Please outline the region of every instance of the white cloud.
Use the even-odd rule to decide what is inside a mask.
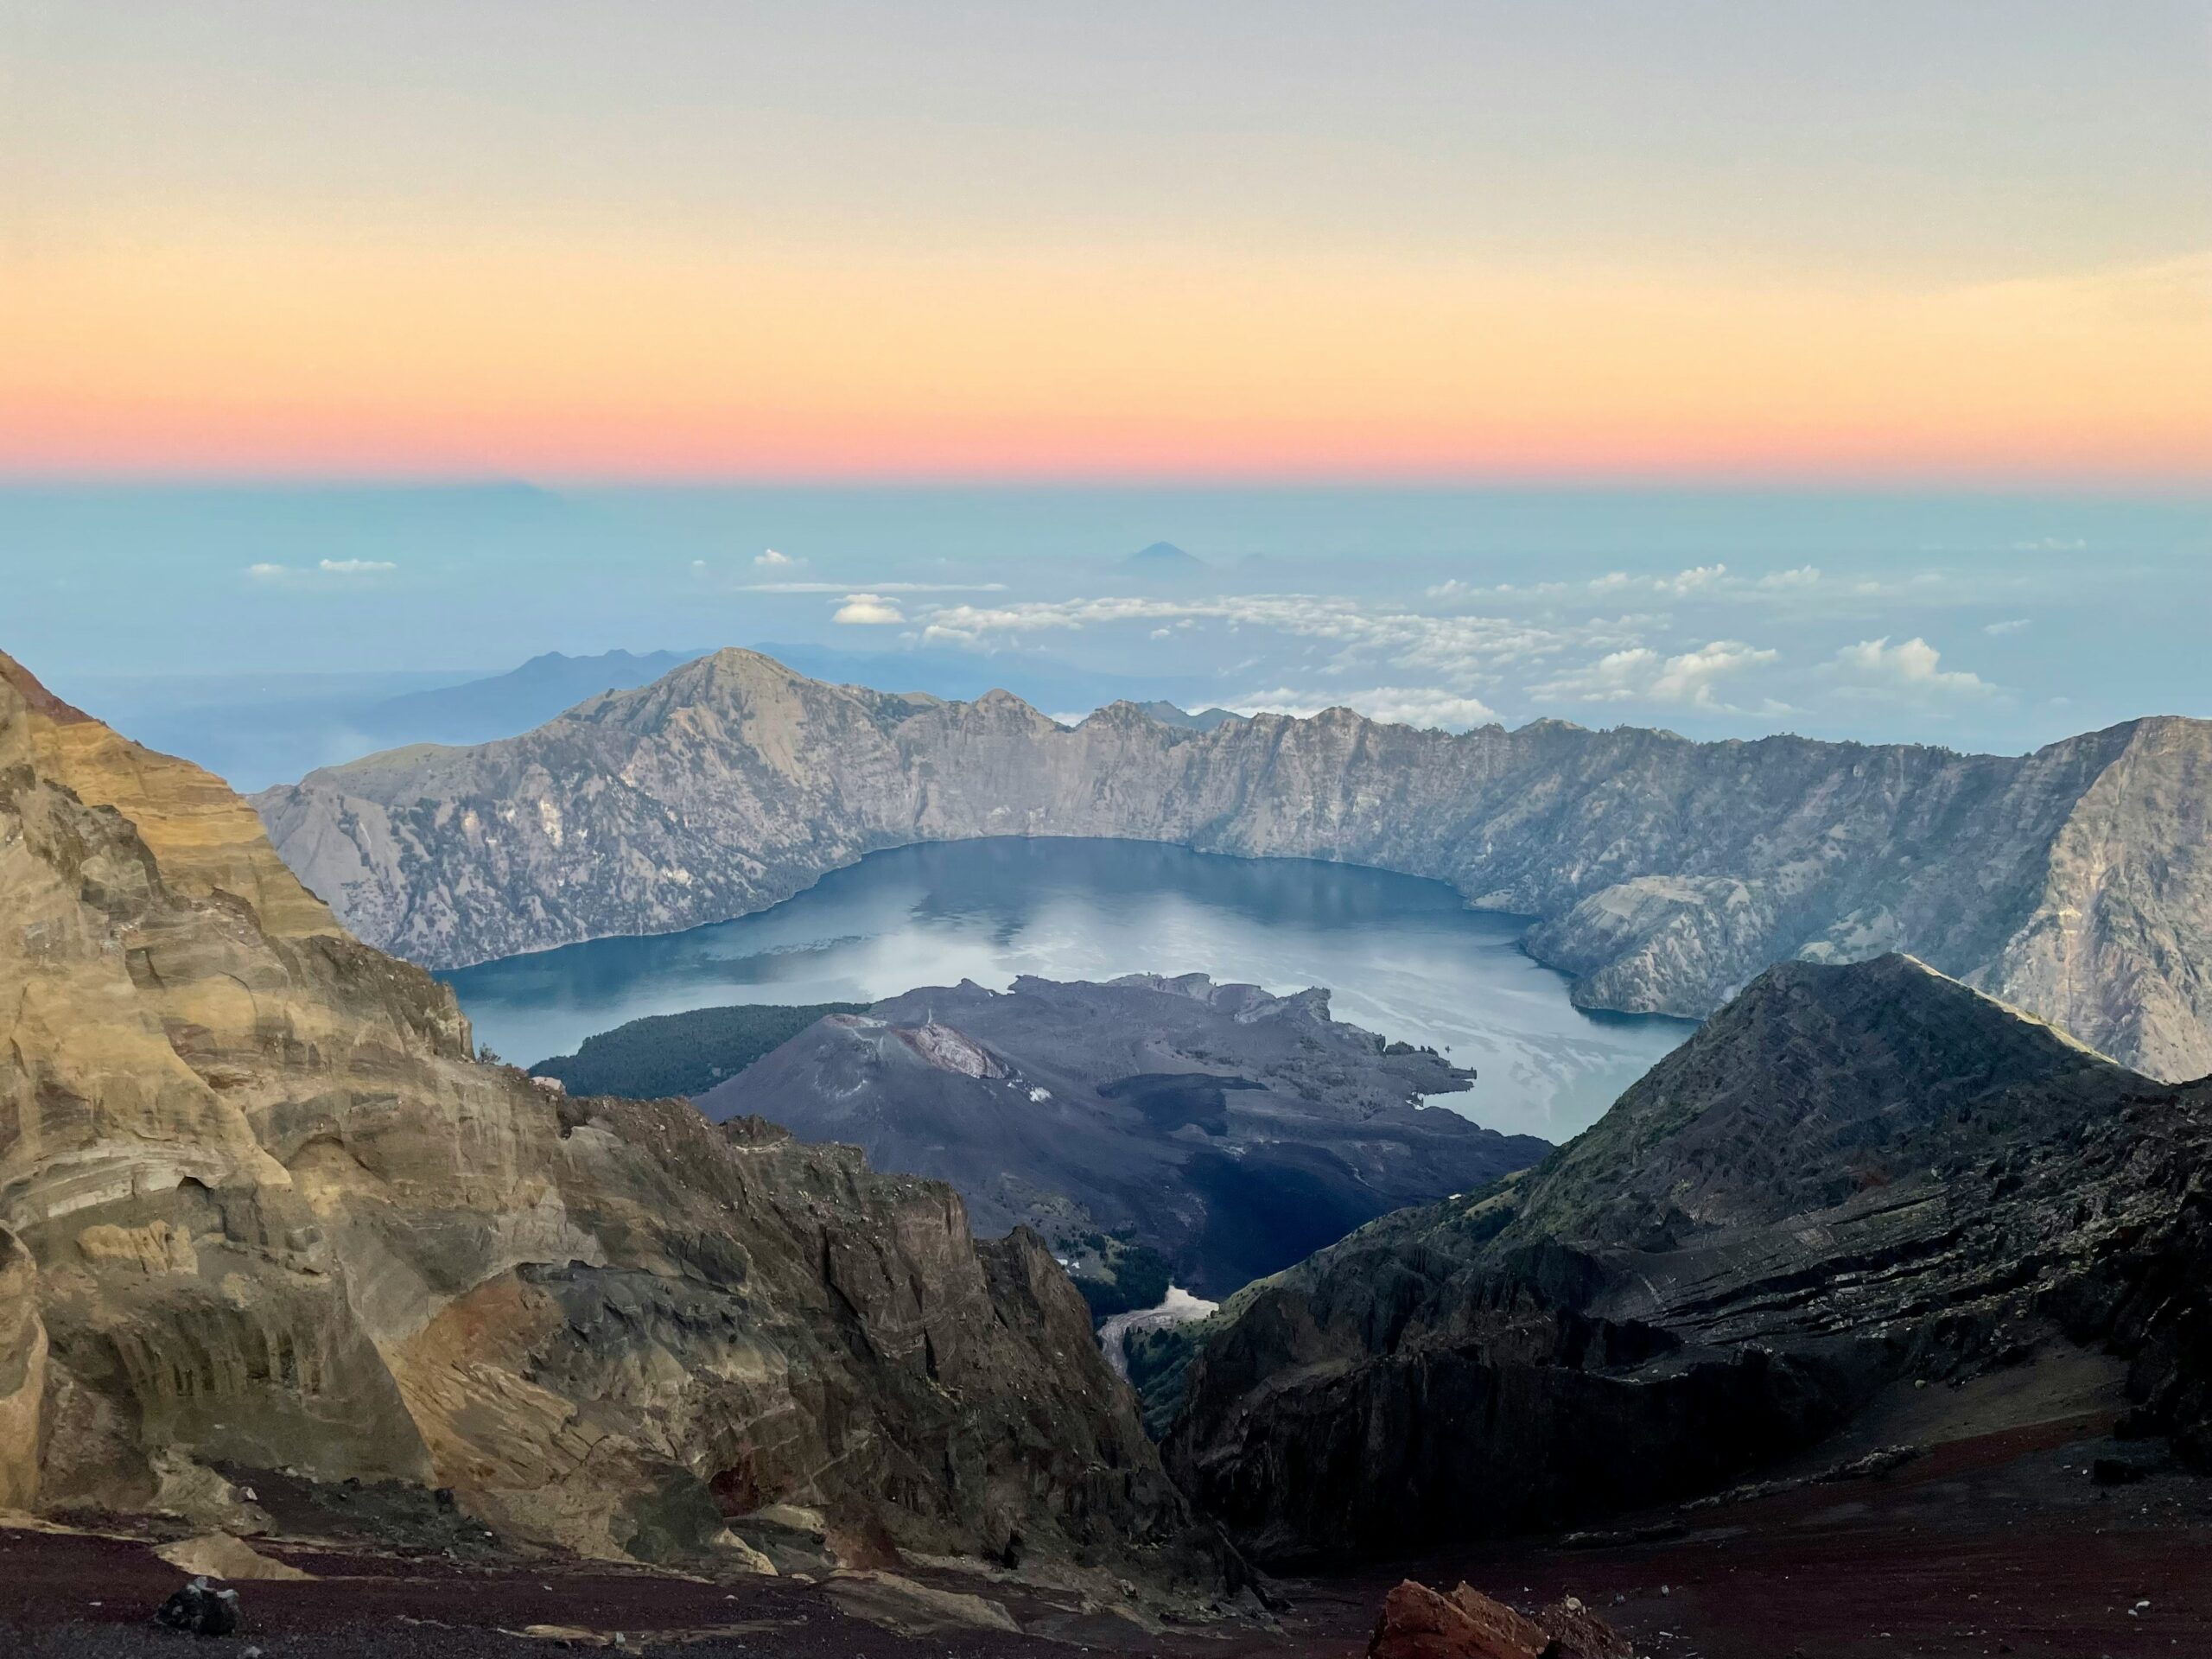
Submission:
[[[850,625],[903,625],[906,620],[898,604],[875,593],[850,594],[831,618],[834,623]]]
[[[887,582],[871,584],[871,591],[880,594],[946,594],[1005,592],[1005,582],[938,583],[912,582]],[[849,582],[785,580],[740,584],[736,591],[795,594],[845,594],[852,591],[853,584]]]
[[[794,557],[773,549],[766,549],[753,559],[754,567],[765,569],[789,569],[804,565],[807,562],[802,557]]]
[[[1655,700],[1701,708],[1725,708],[1713,696],[1717,682],[1778,660],[1776,650],[1753,647],[1738,641],[1718,641],[1668,658],[1651,689]]]
[[[1637,635],[1632,620],[1597,619],[1546,625],[1492,616],[1433,614],[1370,607],[1353,599],[1291,594],[1195,598],[1105,597],[983,606],[939,606],[925,612],[925,638],[931,643],[981,648],[998,638],[1128,626],[1184,627],[1211,623],[1227,630],[1262,629],[1309,642],[1329,655],[1329,673],[1366,675],[1418,671],[1421,677],[1460,688],[1495,683],[1504,668],[1534,663],[1567,650],[1633,644]]]
[[[1674,596],[1681,596],[1712,589],[1720,585],[1728,575],[1726,564],[1715,564],[1684,569],[1671,578],[1659,578],[1656,585],[1660,593]]]
[[[246,567],[246,575],[254,581],[274,583],[309,583],[323,577],[348,577],[378,575],[395,571],[398,567],[393,562],[353,558],[345,559],[322,559],[315,567],[296,567],[276,563],[256,563]]]
[[[1779,652],[1733,640],[1719,640],[1671,656],[1642,646],[1611,652],[1583,669],[1555,676],[1529,689],[1536,699],[1575,703],[1636,702],[1717,712],[1743,712],[1737,706],[1722,700],[1718,692],[1723,683],[1778,661]],[[1761,713],[1786,712],[1786,706],[1768,699],[1761,706]]]
[[[1246,715],[1269,712],[1306,717],[1332,707],[1347,707],[1372,720],[1386,723],[1456,731],[1497,721],[1497,714],[1478,697],[1442,690],[1425,688],[1378,687],[1365,690],[1321,694],[1284,689],[1256,692],[1230,700],[1227,704],[1234,712]]]
[[[1915,607],[1981,607],[2002,602],[2008,594],[2015,604],[2050,588],[2050,577],[2026,570],[1999,575],[1984,569],[1934,569],[1868,577],[1834,574],[1810,563],[1750,575],[1718,563],[1686,568],[1669,575],[1615,571],[1590,578],[1484,587],[1453,579],[1425,588],[1426,598],[1455,604],[1489,601],[1507,607],[1615,603],[1640,596],[1663,602],[1712,603],[1749,607],[1796,618],[1827,613],[1839,606],[1860,613],[1877,613],[1882,601],[1904,601]]]
[[[1644,575],[1613,570],[1593,578],[1525,584],[1503,583],[1484,587],[1451,579],[1424,589],[1426,598],[1448,600],[1485,598],[1554,601],[1582,599],[1610,600],[1639,593],[1675,599],[1701,594],[1719,595],[1757,585],[1731,575],[1724,563],[1687,568],[1671,575]]]
[[[1985,634],[1994,637],[2001,637],[2018,633],[2027,630],[2031,625],[2031,619],[2016,618],[1989,623],[1981,629]]]
[[[1809,564],[1785,570],[1770,573],[1758,579],[1756,586],[1764,590],[1773,591],[1817,587],[1822,580],[1821,573],[1817,567]]]
[[[1838,652],[1827,671],[1845,682],[1842,691],[1847,696],[1924,703],[1984,699],[1999,694],[1999,689],[1971,671],[1942,670],[1939,651],[1917,636],[1892,645],[1887,637],[1859,642]]]

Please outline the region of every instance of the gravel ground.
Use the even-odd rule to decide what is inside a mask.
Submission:
[[[710,1584],[663,1574],[502,1560],[457,1560],[260,1544],[264,1552],[325,1576],[314,1582],[239,1584],[246,1625],[237,1637],[200,1640],[156,1629],[149,1615],[182,1578],[138,1540],[0,1531],[0,1655],[9,1659],[240,1659],[254,1646],[268,1659],[527,1659],[559,1644],[520,1634],[530,1624],[565,1626],[705,1659],[981,1659],[1106,1651],[1249,1659],[1282,1655],[1348,1659],[1362,1653],[1383,1592],[1404,1575],[1447,1586],[1460,1581],[1520,1603],[1576,1593],[1630,1634],[1651,1659],[1860,1659],[2006,1654],[2026,1659],[2142,1659],[2212,1655],[2212,1484],[2162,1462],[2158,1447],[2104,1440],[2105,1416],[1990,1433],[1938,1449],[1878,1478],[1818,1484],[1692,1513],[1632,1518],[1662,1536],[1598,1549],[1521,1541],[1284,1584],[1290,1604],[1277,1633],[1242,1627],[1151,1640],[1108,1619],[1057,1626],[1065,1641],[989,1632],[903,1637],[841,1613],[820,1589],[785,1579]],[[2098,1484],[2089,1472],[2096,1459],[2124,1459],[2145,1472],[2126,1485]],[[1009,1605],[1033,1628],[1043,1610],[1016,1599]]]

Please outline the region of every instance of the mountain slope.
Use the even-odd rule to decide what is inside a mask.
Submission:
[[[2099,1344],[2130,1357],[2146,1419],[2200,1459],[2212,1453],[2206,1263],[2212,1230],[2201,1161],[2212,1143],[2212,1084],[2164,1090],[1907,958],[1889,957],[1844,968],[1790,963],[1769,971],[1627,1093],[1599,1124],[1533,1171],[1481,1194],[1391,1216],[1244,1294],[1200,1333],[1167,1452],[1184,1488],[1261,1553],[1288,1555],[1342,1540],[1382,1548],[1567,1520],[1710,1490],[1822,1439],[1897,1385],[1959,1380]]]
[[[627,690],[657,680],[699,654],[665,651],[637,653],[620,649],[576,658],[557,652],[541,653],[506,673],[387,698],[367,710],[360,725],[365,734],[404,734],[411,741],[445,743],[480,741],[524,731],[553,718],[581,701],[611,689]]]
[[[1533,955],[1577,975],[1585,1006],[1701,1016],[1776,960],[1850,961],[1900,949],[2048,1019],[2152,1075],[2177,1078],[2212,1072],[2212,841],[2204,824],[2212,722],[2147,719],[2012,758],[1783,739],[1705,744],[1632,728],[1596,733],[1554,721],[1452,735],[1373,722],[1341,709],[1304,720],[1268,715],[1192,731],[1119,703],[1067,729],[1003,693],[959,704],[815,683],[753,653],[726,650],[638,690],[597,698],[526,735],[467,750],[404,750],[322,772],[255,798],[282,856],[364,938],[432,965],[455,965],[590,937],[677,929],[769,906],[872,849],[921,841],[1008,834],[1124,836],[1235,854],[1331,858],[1450,881],[1479,906],[1543,918],[1527,941]]]
[[[963,1193],[979,1232],[1032,1225],[1064,1255],[1079,1252],[1085,1236],[1113,1232],[1166,1256],[1179,1283],[1215,1298],[1294,1262],[1384,1211],[1473,1188],[1541,1158],[1548,1143],[1484,1129],[1452,1111],[1416,1106],[1419,1097],[1465,1089],[1471,1077],[1440,1058],[1331,1020],[1324,990],[1283,997],[1192,975],[1169,979],[1145,975],[1096,984],[1020,977],[1002,995],[972,983],[912,991],[858,1014],[828,1016],[698,1099],[709,1118],[770,1113],[806,1137],[858,1144],[875,1166],[945,1179]]]
[[[15,663],[0,664],[0,1504],[206,1511],[214,1465],[444,1485],[503,1534],[608,1558],[728,1560],[722,1524],[777,1502],[814,1506],[854,1535],[930,1552],[998,1553],[1017,1532],[1037,1559],[1155,1568],[1186,1545],[1187,1516],[1093,1345],[1083,1302],[1033,1235],[977,1246],[958,1198],[941,1185],[873,1173],[850,1148],[806,1147],[757,1119],[713,1128],[685,1103],[573,1100],[470,1057],[469,1029],[444,987],[350,938],[273,855],[245,806],[197,767],[140,748],[46,696]]]

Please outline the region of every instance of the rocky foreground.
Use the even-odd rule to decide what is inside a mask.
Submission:
[[[286,1483],[391,1487],[468,1523],[442,1548],[486,1538],[555,1560],[671,1564],[712,1575],[766,1573],[795,1527],[827,1562],[966,1557],[1201,1616],[1234,1566],[1195,1525],[1092,1341],[1086,1306],[1033,1234],[977,1244],[958,1196],[940,1184],[874,1173],[853,1149],[807,1146],[757,1119],[712,1127],[686,1103],[569,1099],[508,1068],[477,1063],[452,995],[422,970],[356,943],[272,854],[251,810],[205,772],[137,747],[47,695],[13,661],[0,660],[0,1508],[66,1517],[160,1512],[197,1529],[269,1534]]]
[[[1541,1158],[1549,1142],[1493,1132],[1421,1099],[1468,1089],[1473,1075],[1437,1055],[1331,1019],[1325,989],[1283,995],[1193,975],[1069,983],[1023,976],[1004,994],[969,982],[912,991],[857,1014],[831,1014],[697,1099],[709,1118],[769,1114],[805,1138],[859,1145],[874,1166],[943,1179],[963,1194],[974,1225],[987,1235],[1028,1225],[1070,1259],[1103,1233],[1159,1253],[1179,1283],[1215,1298],[1297,1261],[1384,1212],[1479,1187]]]
[[[1575,1525],[1749,1482],[1913,1398],[1967,1401],[1978,1387],[2031,1404],[2101,1375],[2112,1391],[2104,1421],[2170,1443],[2186,1466],[2212,1465],[2212,1082],[2175,1088],[2154,1084],[1907,957],[1845,967],[1776,967],[1628,1092],[1598,1125],[1535,1169],[1476,1195],[1391,1216],[1236,1298],[1206,1325],[1148,1336],[1131,1366],[1176,1411],[1167,1462],[1188,1495],[1262,1560],[1415,1549],[1446,1541]],[[1989,1427],[1924,1413],[1900,1439],[1916,1446]]]
[[[410,747],[323,771],[255,798],[281,855],[362,938],[427,964],[448,967],[590,938],[675,930],[765,908],[873,850],[924,841],[1005,835],[1108,836],[1171,842],[1211,852],[1337,859],[1449,881],[1478,906],[1540,918],[1527,948],[1578,976],[1575,996],[1591,1007],[1705,1016],[1776,960],[1855,961],[1899,950],[2056,1024],[2147,1075],[2179,1081],[2212,1069],[2212,722],[2146,718],[2012,758],[1782,738],[1699,744],[1662,731],[1591,731],[1556,721],[1452,735],[1372,722],[1341,709],[1306,720],[1267,715],[1193,730],[1119,703],[1069,729],[1003,692],[963,704],[811,682],[756,653],[724,650],[640,689],[597,697],[524,736],[467,748]]]
[[[236,1580],[241,1630],[226,1643],[181,1640],[150,1618],[181,1583],[175,1522],[121,1535],[0,1529],[0,1650],[28,1659],[124,1659],[260,1649],[267,1659],[504,1659],[550,1651],[614,1649],[704,1659],[1040,1659],[1087,1651],[1219,1659],[1529,1659],[1532,1652],[1516,1621],[1484,1620],[1506,1643],[1469,1643],[1465,1625],[1433,1613],[1461,1586],[1521,1619],[1580,1609],[1643,1659],[2145,1659],[2212,1651],[2212,1486],[2135,1442],[2110,1440],[2113,1402],[2057,1401],[2012,1412],[2036,1421],[1939,1446],[1878,1472],[1828,1479],[1824,1460],[1763,1492],[1627,1517],[1610,1534],[1500,1541],[1329,1576],[1276,1581],[1274,1617],[1194,1630],[1139,1625],[1015,1573],[952,1580],[927,1567],[805,1569],[714,1582],[590,1562],[550,1568],[479,1537],[447,1555],[450,1536],[397,1525],[371,1491],[292,1484],[261,1494],[309,1544],[254,1540],[255,1553],[302,1578]],[[1947,1410],[1989,1411],[1980,1385],[1942,1393]],[[1889,1416],[1878,1432],[1913,1432],[1913,1421]],[[1451,1642],[1416,1646],[1423,1624]]]

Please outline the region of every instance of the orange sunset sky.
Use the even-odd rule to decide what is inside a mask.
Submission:
[[[1659,478],[1965,480],[2196,486],[2212,482],[2212,6],[2202,3],[1446,5],[1164,7],[577,4],[298,6],[0,0],[0,467],[20,478],[524,475],[582,478]]]

